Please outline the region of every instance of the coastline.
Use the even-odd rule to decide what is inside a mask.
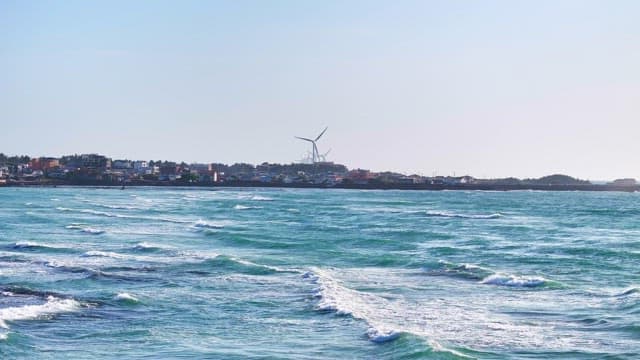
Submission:
[[[557,191],[618,192],[640,192],[640,185],[624,186],[609,184],[550,184],[544,185],[522,184],[388,184],[382,183],[366,184],[344,183],[332,185],[322,184],[312,184],[296,183],[292,184],[280,183],[268,183],[256,181],[230,181],[214,183],[193,183],[170,181],[132,181],[124,184],[125,188],[132,187],[164,187],[191,188],[280,188],[327,189],[381,190],[411,190],[434,191]],[[46,181],[14,181],[0,184],[0,187],[55,187],[59,186],[117,188],[121,188],[123,184],[105,181],[72,181],[48,180]]]

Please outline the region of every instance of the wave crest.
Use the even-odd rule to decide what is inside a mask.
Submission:
[[[34,305],[27,305],[0,309],[0,327],[8,329],[7,321],[30,320],[42,318],[47,318],[55,314],[60,313],[77,311],[81,308],[81,304],[77,301],[73,299],[63,299],[50,295],[48,295],[44,304]]]
[[[520,276],[508,274],[494,274],[487,277],[480,282],[483,284],[488,284],[501,286],[518,287],[538,287],[547,285],[548,280],[542,277],[536,276]]]

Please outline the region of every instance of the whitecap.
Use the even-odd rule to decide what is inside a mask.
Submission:
[[[108,257],[118,259],[124,259],[130,257],[126,255],[113,252],[91,250],[93,251],[88,251],[83,254],[83,256],[92,257]]]
[[[173,247],[153,243],[145,242],[140,242],[134,246],[135,249],[140,250],[164,250],[173,249]]]
[[[86,233],[96,235],[102,234],[106,232],[105,230],[97,229],[90,227],[81,226],[81,225],[72,224],[65,227],[67,229],[72,229],[79,230]]]
[[[488,284],[501,286],[520,287],[534,287],[543,286],[547,284],[548,280],[542,277],[536,276],[521,276],[506,274],[494,274],[488,276],[481,281],[482,284]]]
[[[89,227],[85,227],[87,228],[83,228],[82,231],[86,233],[97,235],[105,233],[105,230],[97,229]]]
[[[116,300],[130,302],[135,302],[135,303],[139,302],[139,299],[132,295],[128,293],[124,292],[120,293],[119,293],[113,298]]]
[[[159,258],[148,256],[141,256],[124,254],[108,251],[91,250],[93,251],[88,251],[83,254],[83,256],[88,257],[103,257],[117,259],[124,259],[143,262],[156,262],[163,261],[165,258]]]
[[[7,329],[8,328],[7,321],[29,320],[41,318],[60,313],[77,311],[81,306],[79,302],[73,299],[63,299],[48,295],[46,303],[38,305],[27,305],[16,307],[11,307],[0,309],[0,327]]]
[[[367,330],[366,334],[369,339],[373,342],[377,343],[381,343],[396,340],[402,333],[392,330],[386,330],[386,331],[378,329],[372,327]]]
[[[236,210],[245,210],[256,209],[260,209],[261,207],[252,206],[248,206],[237,204],[239,205],[235,205],[234,208]]]
[[[193,226],[197,228],[220,229],[225,227],[224,226],[223,224],[208,222],[203,220],[199,220],[195,222]]]
[[[16,248],[20,249],[21,248],[25,249],[34,248],[38,248],[59,249],[63,249],[63,247],[48,244],[44,244],[30,241],[20,241],[15,243],[13,247]]]
[[[255,201],[274,201],[274,199],[272,198],[267,197],[259,195],[255,195],[251,197],[250,200]]]

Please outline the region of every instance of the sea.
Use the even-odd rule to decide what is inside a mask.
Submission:
[[[98,188],[82,187],[28,188],[0,188],[0,359],[560,359],[640,359],[640,193],[596,192],[381,191],[371,190],[233,188]]]

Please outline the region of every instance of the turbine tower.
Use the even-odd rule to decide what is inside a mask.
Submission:
[[[324,156],[326,156],[326,154],[322,155],[319,153],[316,142],[321,138],[328,128],[329,127],[325,127],[325,128],[315,139],[311,139],[302,137],[295,136],[295,138],[302,140],[307,141],[312,143],[312,162],[315,163],[319,161],[324,161]]]

